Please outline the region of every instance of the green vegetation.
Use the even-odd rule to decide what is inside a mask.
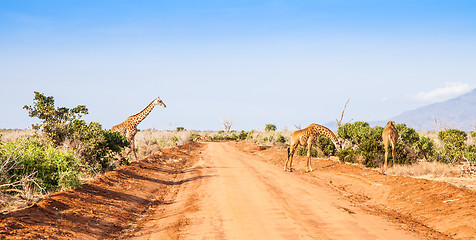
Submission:
[[[13,140],[2,142],[0,137],[0,190],[4,192],[18,192],[24,194],[28,191],[45,192],[76,187],[80,186],[80,177],[104,172],[128,163],[127,159],[120,157],[120,153],[130,144],[119,134],[103,129],[98,122],[86,122],[81,118],[89,112],[84,104],[73,108],[55,107],[53,97],[36,92],[32,106],[24,106],[30,117],[39,119],[39,123],[32,126],[37,132],[19,136]],[[471,162],[476,163],[475,132],[467,133],[454,129],[442,131],[434,138],[418,134],[415,130],[401,123],[395,125],[399,133],[399,142],[396,148],[396,164],[413,164],[418,158],[452,164],[466,159]],[[384,127],[372,127],[365,121],[344,124],[337,130],[337,136],[347,142],[347,148],[338,152],[330,139],[322,134],[311,148],[311,157],[336,155],[342,162],[360,163],[368,167],[377,167],[382,165],[384,157],[384,148],[381,135]],[[182,127],[177,127],[176,131],[167,131],[166,136],[153,137],[150,130],[143,133],[151,135],[143,141],[143,154],[150,154],[163,147],[175,146],[190,141],[194,141],[201,136],[208,136],[214,141],[244,140],[255,143],[263,150],[273,146],[285,149],[290,132],[286,131],[277,132],[275,124],[266,124],[265,131],[197,132],[189,131]],[[306,147],[301,146],[295,151],[299,155],[307,155]],[[1,130],[0,136],[8,132]],[[391,163],[391,149],[389,153]]]
[[[13,141],[5,142],[0,142],[0,186],[4,192],[20,192],[31,191],[32,187],[39,191],[55,190],[80,186],[80,175],[107,171],[127,162],[126,159],[116,157],[129,143],[119,134],[102,129],[100,124],[96,122],[87,123],[80,118],[89,112],[83,104],[74,108],[54,107],[54,98],[45,96],[39,92],[35,92],[34,104],[30,106],[24,106],[30,117],[35,117],[40,120],[40,124],[34,124],[33,128],[45,134],[26,137],[21,137]]]
[[[276,125],[272,124],[266,124],[265,131],[268,132],[272,131],[276,131],[277,128]]]
[[[447,129],[449,130],[442,131],[438,133],[438,139],[444,143],[443,148],[437,152],[437,160],[443,162],[453,164],[458,161],[466,159],[471,162],[476,162],[476,147],[473,145],[467,145],[466,141],[468,138],[468,134],[463,131],[455,129]]]
[[[366,166],[371,167],[376,167],[383,163],[385,151],[381,136],[384,128],[380,127],[381,126],[372,127],[366,122],[357,122],[353,123],[348,123],[340,127],[338,130],[337,136],[346,140],[353,145],[338,154],[340,161],[359,162],[357,158],[361,157],[363,159],[360,162]],[[401,164],[410,164],[416,161],[418,156],[428,158],[433,156],[435,144],[428,138],[421,138],[414,129],[408,127],[404,124],[396,124],[395,126],[399,133],[399,142],[396,147],[395,162]],[[391,155],[391,150],[389,146],[389,158]],[[393,161],[391,157],[389,161]]]

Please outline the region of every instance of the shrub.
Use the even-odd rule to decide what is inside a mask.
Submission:
[[[366,122],[359,121],[361,122],[347,123],[343,125],[338,128],[337,136],[344,139],[349,140],[355,144],[360,144],[366,139],[372,138],[378,141],[382,141],[382,137],[383,128],[378,126],[373,128]]]
[[[286,142],[286,140],[284,136],[280,135],[279,135],[277,139],[277,142],[284,143]]]
[[[427,137],[422,136],[419,139],[415,144],[415,148],[417,152],[418,157],[423,158],[427,160],[434,156],[436,152],[435,151],[435,145],[434,141]]]
[[[342,150],[338,152],[337,151],[337,156],[341,162],[344,162],[357,163],[357,156],[354,150],[350,148],[347,148]]]
[[[265,131],[269,132],[270,131],[276,131],[277,128],[276,125],[272,124],[266,124]]]
[[[123,164],[127,164],[127,159],[116,159],[116,155],[120,153],[129,143],[120,133],[103,130],[100,124],[93,122],[87,124],[81,120],[79,125],[75,126],[74,133],[72,137],[72,145],[75,151],[79,153],[81,159],[92,169],[88,170],[104,172],[104,171],[113,169]]]
[[[296,150],[296,154],[300,156],[307,156],[307,147],[302,146],[298,146]],[[314,147],[311,146],[311,154],[310,152],[311,157],[317,157],[318,153],[316,148],[314,144]]]
[[[201,136],[199,133],[193,132],[190,134],[190,136],[188,140],[190,142],[198,140],[196,139]]]
[[[185,128],[183,127],[177,127],[176,130],[177,132],[184,131],[185,131]]]
[[[465,142],[467,138],[467,134],[463,131],[455,129],[451,129],[443,131],[438,133],[438,137],[444,144],[443,151],[444,159],[439,159],[445,161],[449,163],[453,163],[461,159],[462,159],[464,151],[466,147]]]
[[[358,147],[358,152],[364,159],[364,160],[363,164],[368,167],[377,167],[379,162],[383,159],[384,151],[383,147],[378,141],[373,138],[367,138],[369,139],[362,140]]]
[[[33,129],[40,129],[44,132],[58,145],[62,143],[65,139],[73,134],[75,126],[83,115],[88,113],[87,108],[83,105],[79,105],[76,107],[71,109],[64,107],[55,108],[54,103],[54,98],[51,96],[47,97],[40,93],[35,91],[34,106],[29,106],[25,105],[23,108],[29,112],[29,116],[38,118],[43,122],[40,124],[33,124]]]
[[[249,140],[247,139],[252,139],[253,137],[253,133],[256,131],[252,130],[251,131],[247,133],[246,139]]]
[[[125,147],[129,145],[128,141],[118,133],[111,133],[110,131],[102,129],[100,124],[96,122],[92,122],[88,124],[83,120],[80,119],[83,115],[88,113],[88,110],[83,104],[71,109],[64,107],[55,108],[54,103],[54,98],[45,96],[36,91],[33,106],[24,106],[24,109],[28,110],[30,117],[36,117],[40,119],[41,124],[34,124],[33,128],[42,130],[53,142],[57,146],[64,144],[72,146],[74,151],[78,154],[85,163],[94,170],[102,171],[114,168],[115,166],[128,162],[123,159],[115,159],[114,156],[121,152]]]
[[[316,141],[318,147],[323,154],[324,156],[328,156],[335,155],[336,150],[335,146],[329,137],[323,135],[319,135]]]
[[[420,138],[417,132],[412,128],[407,127],[405,124],[396,124],[395,126],[398,131],[399,137],[401,140],[401,142],[405,145],[412,147],[414,147],[417,142],[418,142]]]
[[[243,130],[239,133],[238,138],[238,139],[242,140],[246,140],[248,136],[248,133],[245,131]]]
[[[41,188],[48,190],[65,189],[79,186],[80,183],[79,178],[80,169],[79,164],[72,151],[68,151],[64,152],[54,147],[53,143],[45,139],[34,136],[35,137],[21,138],[14,141],[5,143],[0,146],[0,162],[9,166],[3,168],[0,173],[1,177],[0,179],[2,184],[13,184],[12,187],[20,188],[25,186],[16,186],[12,183],[24,181],[27,178],[31,178]]]
[[[465,148],[464,157],[470,162],[475,163],[476,161],[476,146],[467,146],[466,150]]]
[[[472,131],[471,133],[470,131],[470,135],[472,138],[476,138],[476,131]]]

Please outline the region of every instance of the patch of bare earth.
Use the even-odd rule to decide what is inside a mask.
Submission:
[[[200,150],[200,144],[190,143],[177,148],[165,149],[140,161],[107,173],[93,180],[86,182],[81,188],[54,193],[30,207],[0,216],[0,239],[116,239],[125,236],[136,229],[143,218],[147,217],[147,213],[158,206],[167,205],[167,201],[164,200],[171,190],[183,183],[179,176],[185,168],[194,160],[195,152]]]

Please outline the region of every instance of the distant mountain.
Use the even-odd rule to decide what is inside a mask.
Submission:
[[[476,89],[473,89],[472,91],[464,95],[442,102],[429,105],[413,110],[405,112],[390,119],[398,123],[404,123],[410,127],[420,131],[428,131],[441,130],[444,128],[454,128],[466,131],[474,131],[476,126]],[[376,125],[384,126],[385,122],[377,122]]]

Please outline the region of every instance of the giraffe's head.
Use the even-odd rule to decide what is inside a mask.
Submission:
[[[154,101],[154,104],[157,105],[161,106],[165,108],[166,106],[160,98],[161,97],[157,97]]]
[[[388,121],[387,126],[388,127],[393,126],[393,121]]]
[[[337,151],[340,151],[344,149],[344,140],[342,139],[337,139],[337,141],[333,141],[333,142],[335,146]]]

